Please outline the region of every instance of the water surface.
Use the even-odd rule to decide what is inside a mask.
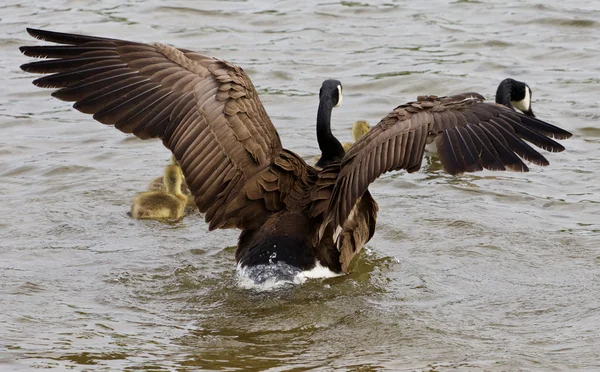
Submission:
[[[3,371],[42,368],[89,370],[363,370],[599,370],[600,318],[600,135],[598,98],[600,93],[600,5],[592,1],[340,1],[123,1],[49,0],[42,2],[5,0],[0,6],[0,182],[0,366]],[[350,275],[262,293],[241,288],[236,281],[234,255],[237,231],[211,231],[200,216],[191,216],[176,224],[131,220],[127,215],[132,197],[167,165],[169,154],[158,141],[140,141],[98,123],[31,85],[32,76],[17,68],[29,60],[18,52],[19,45],[36,44],[23,30],[26,26],[144,41],[161,41],[223,58],[243,66],[252,79],[286,147],[307,157],[318,152],[314,125],[321,80],[337,77],[344,85],[345,103],[333,113],[334,132],[341,140],[349,141],[351,124],[360,118],[375,123],[394,107],[423,94],[443,95],[474,90],[492,99],[499,81],[509,76],[532,85],[535,114],[574,133],[564,153],[545,154],[552,165],[523,174],[486,172],[451,178],[435,162],[410,175],[403,172],[386,175],[370,188],[380,207],[377,231]]]

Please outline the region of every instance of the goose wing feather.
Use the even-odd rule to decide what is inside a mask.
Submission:
[[[235,227],[243,229],[257,228],[270,213],[286,208],[295,208],[306,199],[305,190],[314,172],[301,158],[283,149],[277,132],[266,112],[250,79],[241,68],[230,63],[184,49],[179,49],[159,43],[147,44],[121,40],[28,29],[33,37],[61,45],[25,46],[20,48],[24,55],[49,59],[25,64],[20,67],[25,71],[51,74],[35,80],[34,84],[41,87],[58,88],[52,95],[57,98],[75,102],[74,107],[82,112],[90,114],[99,122],[113,125],[122,132],[131,133],[143,139],[159,137],[165,146],[171,150],[180,164],[197,206],[205,215],[210,229]]]
[[[397,107],[352,146],[341,161],[339,174],[334,182],[321,186],[320,193],[325,195],[325,189],[329,188],[329,203],[327,207],[315,200],[315,209],[324,210],[326,215],[321,231],[330,223],[338,227],[343,227],[360,197],[367,191],[368,185],[385,172],[404,169],[411,173],[420,169],[426,142],[435,140],[439,158],[445,170],[452,175],[485,169],[498,170],[529,171],[521,157],[537,165],[548,165],[548,160],[530,146],[525,141],[552,152],[564,151],[564,147],[550,138],[568,138],[572,134],[558,127],[513,111],[503,106],[484,102],[484,98],[476,93],[465,93],[447,97],[423,96],[414,101]]]

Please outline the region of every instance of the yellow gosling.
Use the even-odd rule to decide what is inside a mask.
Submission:
[[[360,120],[361,121],[356,121],[353,126],[352,131],[353,141],[355,142],[369,131],[370,129],[368,122]],[[344,149],[345,152],[347,152],[351,146],[352,146],[353,142],[343,142],[342,145]]]
[[[194,199],[189,189],[185,180],[183,180],[181,188],[183,194],[187,196],[188,198],[186,213],[187,214],[193,213],[197,211],[197,208],[195,204]],[[163,175],[152,180],[148,185],[147,190],[150,191],[166,191]],[[173,154],[171,157],[171,164],[180,167]]]
[[[148,185],[147,190],[150,191],[165,191],[165,185],[163,179],[163,175],[152,180]],[[174,155],[171,155],[170,160],[170,164],[179,166],[179,164],[176,159]],[[184,190],[188,187],[183,185],[185,185],[185,180],[182,185],[184,194],[188,195],[187,194]]]
[[[137,219],[179,219],[183,217],[186,206],[188,202],[188,197],[182,193],[181,189],[183,181],[183,175],[181,169],[178,165],[168,165],[165,169],[163,180],[165,191],[151,191],[139,193],[133,200],[131,210],[131,216]]]

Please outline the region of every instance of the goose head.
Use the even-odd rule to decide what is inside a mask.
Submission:
[[[332,79],[328,79],[323,82],[320,90],[319,95],[320,102],[323,102],[325,100],[330,101],[332,107],[336,107],[340,106],[343,100],[342,89],[342,85],[340,81]]]
[[[500,104],[513,109],[518,109],[528,116],[535,117],[531,107],[531,102],[532,92],[530,87],[526,83],[509,78],[502,81],[498,87],[496,94],[496,103]]]

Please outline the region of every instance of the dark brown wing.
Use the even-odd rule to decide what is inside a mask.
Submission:
[[[283,151],[279,137],[261,102],[253,85],[242,69],[229,63],[186,50],[159,44],[146,44],[120,40],[27,29],[33,37],[63,45],[20,47],[21,51],[27,56],[52,59],[21,65],[23,71],[54,74],[34,80],[34,84],[41,87],[58,88],[52,95],[66,101],[75,101],[74,107],[84,113],[93,114],[95,119],[105,124],[114,124],[117,129],[144,139],[158,137],[172,151],[182,167],[187,183],[195,198],[195,203],[205,215],[211,229],[233,227],[245,229],[254,228],[271,212],[282,209],[287,199],[292,205],[300,196],[290,199],[306,182],[310,171],[302,160],[290,153]]]
[[[418,101],[399,106],[384,118],[364,136],[352,146],[341,162],[341,168],[331,195],[327,211],[327,222],[333,221],[333,226],[342,226],[358,200],[377,177],[388,171],[404,169],[411,173],[420,169],[426,142],[435,140],[439,157],[445,170],[451,174],[478,171],[484,169],[498,170],[529,171],[520,157],[539,165],[548,165],[548,160],[522,140],[528,141],[546,150],[556,152],[565,150],[563,146],[548,137],[561,139],[570,137],[571,133],[535,118],[518,113],[500,105],[483,102],[484,98],[476,93],[466,93],[458,95],[439,98],[431,96],[419,97]]]
[[[322,255],[321,262],[326,262],[331,255],[328,251],[333,246],[338,247],[340,268],[343,272],[349,273],[350,265],[353,259],[374,234],[378,209],[378,205],[367,190],[355,204],[355,211],[344,223],[342,228],[334,232],[332,224],[322,223],[312,238],[312,243]],[[309,217],[324,219],[340,169],[340,163],[332,163],[319,172],[315,183],[311,190],[310,201]]]
[[[340,261],[342,270],[346,273],[350,272],[349,268],[352,260],[372,237],[375,231],[378,206],[368,190],[367,189],[355,204],[353,210],[343,224],[343,226],[335,231],[333,237],[337,247],[340,252]]]

